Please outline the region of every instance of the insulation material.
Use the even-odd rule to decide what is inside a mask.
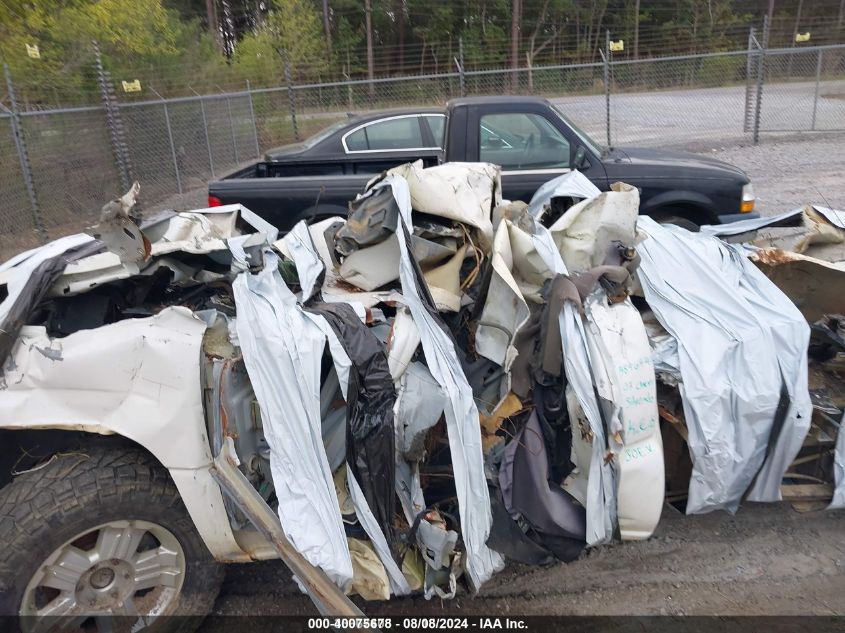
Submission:
[[[348,544],[352,561],[354,576],[350,592],[359,595],[366,600],[388,600],[390,596],[390,587],[387,574],[372,545],[368,542],[352,538],[348,538]]]
[[[242,273],[232,284],[238,311],[237,332],[245,363],[261,409],[265,436],[271,448],[271,469],[279,506],[279,515],[286,536],[307,560],[324,571],[341,588],[349,590],[353,570],[331,471],[322,441],[319,398],[321,361],[327,337],[298,307],[295,296],[280,278],[277,255],[267,250],[264,269],[256,274]]]
[[[646,217],[640,217],[638,228],[649,236],[637,247],[642,259],[638,274],[646,299],[658,320],[677,341],[682,381],[680,385],[693,465],[686,512],[697,513],[720,509],[735,512],[743,496],[754,483],[751,494],[757,501],[780,499],[779,481],[806,436],[811,410],[807,384],[807,346],[810,328],[793,304],[736,248],[710,236],[691,233],[677,227],[663,226]]]
[[[406,595],[410,593],[411,589],[402,571],[395,561],[384,534],[371,510],[363,492],[351,468],[347,466],[347,480],[348,490],[351,498],[359,521],[370,539],[371,545],[377,555],[382,567],[388,578],[390,589],[394,595]],[[353,568],[355,565],[355,560],[353,556]]]
[[[397,175],[389,175],[374,188],[390,187],[400,209],[400,226],[398,233],[401,256],[399,264],[403,295],[418,328],[429,369],[433,377],[446,393],[445,414],[451,450],[463,537],[466,547],[466,570],[472,587],[476,590],[504,565],[504,561],[499,554],[489,549],[486,544],[492,521],[489,496],[484,470],[478,412],[468,383],[457,357],[454,344],[432,306],[418,268],[410,255],[408,238],[412,231],[411,198],[408,183]]]
[[[459,273],[466,254],[466,247],[462,247],[448,261],[441,265],[427,270],[424,274],[424,278],[433,299],[436,308],[440,311],[457,312],[461,305],[461,291]]]

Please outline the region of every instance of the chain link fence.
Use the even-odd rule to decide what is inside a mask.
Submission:
[[[289,72],[278,72],[285,85],[255,89],[246,84],[241,91],[163,99],[140,99],[116,94],[110,75],[96,60],[102,103],[61,108],[15,103],[13,78],[7,75],[7,97],[0,104],[0,259],[15,253],[94,222],[103,203],[121,194],[131,180],[141,181],[143,210],[204,206],[207,183],[248,164],[273,147],[303,139],[354,112],[413,106],[440,106],[457,96],[514,94],[548,96],[576,124],[602,144],[633,144],[698,149],[757,139],[759,132],[836,131],[845,129],[845,45],[765,50],[751,33],[748,50],[637,60],[614,60],[609,49],[601,63],[464,71],[458,59],[456,72],[398,78],[292,85]]]

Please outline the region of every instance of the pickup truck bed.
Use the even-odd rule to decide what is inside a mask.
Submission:
[[[528,201],[542,184],[561,174],[577,168],[601,190],[607,190],[613,182],[623,181],[641,189],[641,213],[692,228],[696,225],[722,223],[756,217],[749,177],[740,169],[712,158],[654,149],[600,147],[545,99],[520,97],[483,97],[452,100],[444,111],[421,110],[371,114],[340,123],[302,143],[271,151],[264,160],[209,184],[209,206],[240,203],[285,232],[302,219],[316,220],[334,215],[346,215],[348,204],[372,176],[397,165],[421,159],[427,167],[441,162],[491,162],[502,166],[503,198]]]

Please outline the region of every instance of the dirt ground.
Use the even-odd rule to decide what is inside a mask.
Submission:
[[[462,591],[454,601],[425,600],[421,597],[395,599],[389,603],[359,603],[367,615],[535,615],[539,614],[572,615],[841,615],[845,613],[845,511],[799,513],[785,504],[745,504],[735,516],[722,512],[687,517],[667,505],[655,535],[647,541],[615,544],[589,551],[573,563],[541,568],[513,565],[496,575],[475,598]],[[715,147],[706,153],[742,167],[751,175],[763,215],[773,215],[811,202],[845,210],[845,155],[842,151],[843,135],[813,136],[765,139],[760,146]],[[309,599],[298,592],[283,564],[276,562],[231,566],[213,613],[217,615],[269,614],[315,614]]]

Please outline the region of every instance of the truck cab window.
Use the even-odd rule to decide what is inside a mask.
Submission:
[[[570,145],[567,139],[542,115],[530,113],[503,113],[482,116],[479,123],[479,159],[483,162],[488,162],[500,165],[504,170],[561,169],[570,168]]]
[[[432,137],[438,147],[442,148],[444,143],[445,127],[445,115],[425,115],[424,120],[428,125],[432,135]]]

